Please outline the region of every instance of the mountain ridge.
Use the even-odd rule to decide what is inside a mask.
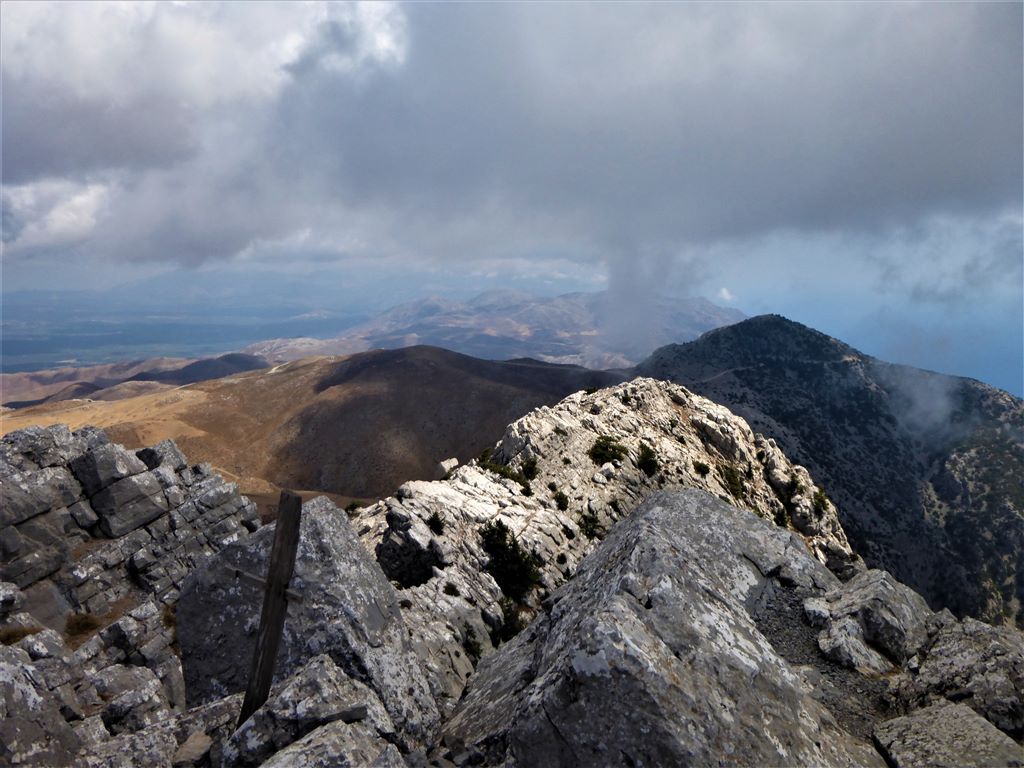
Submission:
[[[1024,492],[1012,480],[1023,475],[1024,402],[1010,394],[973,379],[955,377],[880,361],[820,332],[778,316],[762,316],[709,332],[696,341],[662,347],[636,368],[634,372],[675,381],[730,408],[781,444],[786,452],[821,478],[844,512],[844,525],[855,547],[872,566],[885,568],[924,595],[934,606],[949,606],[958,615],[974,615],[998,622],[1024,622],[1024,576],[1014,562],[1013,547],[1024,547]]]

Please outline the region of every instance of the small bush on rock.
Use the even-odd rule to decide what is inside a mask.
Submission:
[[[740,474],[734,466],[730,465],[719,465],[719,472],[727,488],[732,496],[737,499],[743,496],[744,489],[742,479]]]
[[[435,509],[427,519],[427,525],[431,532],[438,536],[443,534],[444,528],[444,523],[441,519],[436,510]]]
[[[462,646],[471,662],[475,665],[480,658],[482,653],[482,648],[477,638],[475,631],[468,623],[463,623],[463,635]]]
[[[588,455],[597,466],[617,460],[622,460],[626,455],[626,449],[612,437],[607,435],[602,435],[597,438],[595,442],[588,452]]]
[[[694,459],[693,464],[694,470],[703,478],[707,477],[710,472],[710,467],[705,463]]]
[[[496,646],[511,639],[525,628],[526,625],[521,616],[519,608],[514,601],[506,597],[501,600],[499,604],[502,611],[502,615],[503,619],[501,628],[495,632],[492,632],[492,643]]]
[[[517,601],[522,600],[534,587],[540,579],[536,556],[524,550],[505,524],[501,520],[485,524],[480,531],[483,548],[490,558],[486,568],[506,596]]]
[[[603,534],[604,530],[596,514],[588,511],[580,514],[579,526],[581,531],[587,538],[592,540],[599,537]]]
[[[523,461],[522,464],[521,473],[526,480],[532,480],[536,478],[538,473],[538,462],[534,456]]]
[[[491,460],[491,449],[485,449],[478,460],[480,467],[503,477],[519,483],[525,496],[532,496],[532,490],[526,476],[522,473],[514,470],[509,466],[497,463]],[[536,461],[534,458],[532,469],[533,477],[537,474]]]
[[[569,505],[569,500],[566,494],[561,491],[559,491],[554,494],[554,499],[559,510],[566,511]]]
[[[823,490],[819,488],[815,492],[812,500],[813,510],[816,516],[820,519],[825,513],[827,511],[829,500],[827,496]]]
[[[641,443],[638,458],[637,465],[648,477],[652,477],[658,470],[660,465],[656,453],[653,448],[646,443]]]

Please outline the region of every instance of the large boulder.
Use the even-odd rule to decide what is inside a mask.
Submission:
[[[105,443],[72,460],[69,466],[88,496],[92,496],[117,481],[146,471],[146,464],[134,454],[121,446],[113,443]]]
[[[699,491],[656,494],[614,528],[602,545],[582,563],[575,578],[546,601],[547,611],[510,643],[482,660],[456,713],[443,730],[451,754],[487,764],[552,765],[677,765],[730,763],[740,765],[883,765],[870,744],[843,731],[800,675],[795,673],[758,628],[752,613],[764,594],[780,584],[815,593],[838,585],[837,579],[813,557],[798,537]]]
[[[290,589],[300,594],[303,602],[290,604],[275,670],[275,681],[285,680],[316,655],[326,654],[348,675],[371,688],[379,696],[406,745],[429,742],[438,724],[438,712],[412,651],[395,590],[352,531],[345,514],[324,497],[304,504],[296,563]],[[250,669],[264,591],[229,575],[229,568],[263,576],[266,572],[275,529],[271,525],[227,547],[191,574],[185,583],[178,603],[177,624],[188,699],[191,706],[244,689]]]
[[[932,625],[932,635],[913,664],[891,680],[892,694],[900,705],[907,708],[921,706],[945,699],[955,700],[971,708],[998,728],[1017,739],[1024,739],[1024,633],[1009,627],[994,627],[970,618],[958,622],[946,611],[937,615]]]
[[[69,764],[79,748],[80,740],[62,716],[57,699],[50,695],[45,683],[32,666],[29,654],[23,649],[0,645],[0,763],[15,766],[60,766]]]
[[[223,752],[223,768],[261,765],[268,757],[322,726],[338,721],[346,723],[364,722],[384,739],[394,739],[394,725],[376,694],[361,683],[346,676],[328,656],[322,655],[315,658],[303,667],[297,674],[274,690],[267,702],[233,733]]]
[[[861,573],[848,582],[818,598],[809,598],[805,603],[805,610],[812,623],[823,627],[818,639],[819,646],[825,655],[845,665],[866,673],[883,674],[913,657],[928,639],[927,623],[933,615],[922,597],[884,571],[870,570]]]
[[[361,723],[346,724],[342,721],[337,721],[322,727],[277,753],[263,764],[263,768],[294,768],[299,765],[308,768],[406,768],[407,764],[398,749]]]
[[[897,768],[1018,768],[1024,765],[1024,750],[1010,738],[965,705],[943,702],[915,712],[911,715],[892,719],[876,727],[874,737],[876,743],[890,765]]]

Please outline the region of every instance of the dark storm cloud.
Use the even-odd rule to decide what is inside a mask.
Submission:
[[[136,28],[140,39],[109,75],[62,86],[59,77],[76,75],[56,65],[44,73],[4,61],[4,184],[28,186],[44,178],[99,180],[105,186],[84,218],[97,222],[81,252],[192,263],[226,258],[307,231],[342,254],[448,259],[559,257],[585,262],[663,260],[693,249],[773,231],[883,233],[936,216],[984,217],[1021,206],[1021,6],[1017,4],[451,4],[323,8],[285,5],[162,6]],[[5,202],[5,217],[42,243],[47,229],[22,220],[28,213],[77,233],[83,220],[26,203],[16,211]],[[269,69],[253,49],[251,73],[244,63],[253,29],[272,41],[259,50],[291,50]],[[289,27],[283,14],[320,14]],[[133,35],[102,38],[111,51]],[[37,200],[29,192],[14,190],[5,200]],[[19,235],[5,224],[4,235],[17,248]],[[390,35],[378,34],[386,10]],[[208,25],[196,32],[189,13]],[[66,46],[85,45],[72,34]]]
[[[1019,204],[1021,191],[1021,7],[1017,5],[732,5],[715,7],[684,5],[453,5],[407,7],[410,45],[404,66],[376,69],[356,78],[311,65],[314,55],[326,55],[324,36],[307,53],[276,108],[273,141],[284,167],[310,166],[310,178],[353,207],[378,202],[405,216],[450,219],[496,203],[528,227],[534,215],[558,211],[560,227],[573,228],[580,240],[674,245],[781,228],[874,230],[936,212],[971,214]]]
[[[166,98],[166,94],[145,94],[120,104],[95,96],[76,94],[59,82],[43,82],[8,76],[5,72],[2,79],[3,108],[2,153],[2,178],[4,184],[19,184],[49,177],[74,178],[109,169],[130,169],[136,171],[171,165],[186,158],[198,148],[190,121],[195,117]]]

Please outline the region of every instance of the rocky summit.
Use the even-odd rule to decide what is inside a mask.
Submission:
[[[237,723],[258,626],[262,590],[243,574],[265,574],[275,527],[259,526],[253,505],[207,467],[192,467],[171,441],[132,453],[96,430],[36,429],[12,433],[0,443],[4,557],[0,599],[0,762],[13,765],[139,766],[713,766],[1021,766],[1024,731],[1024,637],[1018,629],[932,611],[920,595],[885,571],[867,569],[846,538],[839,509],[809,472],[732,412],[673,383],[643,379],[572,396],[511,423],[500,441],[470,463],[442,462],[443,480],[407,482],[392,498],[346,513],[323,497],[304,503],[284,634],[268,699],[242,724]]]
[[[882,362],[826,335],[780,316],[760,316],[708,333],[692,343],[663,346],[635,369],[639,375],[674,381],[731,409],[813,473],[838,505],[841,521],[855,549],[870,566],[885,569],[922,594],[933,608],[947,607],[959,616],[971,616],[990,622],[1024,626],[1024,579],[1020,554],[1024,547],[1024,403],[1018,397],[980,382]]]

